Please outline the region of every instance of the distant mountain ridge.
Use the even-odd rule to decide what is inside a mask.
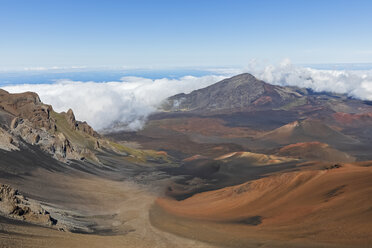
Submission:
[[[244,109],[252,106],[269,107],[273,107],[277,105],[282,105],[300,99],[303,95],[288,87],[274,86],[257,79],[252,75],[248,73],[244,73],[221,81],[202,89],[196,90],[188,94],[179,94],[172,97],[168,98],[168,104],[165,104],[165,109],[175,111],[189,111],[212,110],[239,109]]]
[[[168,98],[162,106],[162,110],[176,112],[191,112],[226,111],[245,111],[254,110],[277,109],[282,108],[287,109],[307,104],[318,105],[322,101],[326,101],[331,99],[340,101],[349,98],[345,95],[329,93],[317,93],[305,88],[291,87],[287,87],[269,84],[259,79],[248,73],[244,73],[233,77],[228,78],[202,89],[196,90],[188,94],[181,93]]]
[[[309,142],[317,142],[328,145],[329,153],[323,153],[329,161],[335,158],[329,154],[334,149],[347,154],[336,156],[342,160],[367,160],[372,159],[372,149],[370,143],[372,139],[372,107],[368,102],[350,97],[348,95],[329,92],[316,92],[310,89],[291,86],[285,86],[272,85],[256,78],[250,74],[244,73],[218,82],[205,88],[199,89],[187,94],[183,93],[167,98],[158,111],[150,116],[144,130],[139,131],[134,135],[123,135],[119,140],[123,138],[135,141],[140,140],[142,145],[152,149],[160,147],[176,154],[181,154],[184,159],[198,154],[207,157],[211,154],[218,156],[232,152],[247,151],[266,154],[275,154],[284,146],[302,143],[307,143],[286,151],[290,154],[294,154],[298,151],[310,150],[308,158],[315,158],[314,152],[325,148],[321,145],[309,144]],[[213,145],[213,149],[208,149]]]

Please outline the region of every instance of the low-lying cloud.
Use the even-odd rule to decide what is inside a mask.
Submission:
[[[319,70],[306,67],[301,67],[291,64],[289,60],[284,60],[283,62],[276,66],[271,65],[263,67],[253,63],[248,67],[245,70],[250,72],[258,78],[272,84],[287,86],[295,86],[313,89],[315,91],[319,92],[324,91],[347,94],[353,97],[365,100],[372,100],[372,70]]]
[[[155,80],[137,77],[125,77],[116,82],[86,82],[66,80],[60,80],[52,84],[28,84],[8,86],[3,88],[8,91],[13,93],[18,92],[32,91],[38,93],[42,101],[52,105],[54,109],[59,112],[72,108],[78,120],[85,120],[97,130],[109,129],[113,127],[131,130],[141,129],[147,117],[150,113],[154,112],[161,102],[168,97],[183,92],[188,93],[193,90],[205,87],[225,78],[225,76],[210,75],[199,77],[187,76],[177,79],[157,79]]]
[[[259,66],[255,63],[251,63],[248,67],[241,69],[216,70],[214,75],[198,77],[188,76],[177,79],[151,79],[136,77],[124,77],[120,81],[110,82],[86,82],[66,80],[60,80],[52,84],[29,84],[8,86],[3,88],[10,92],[16,92],[33,91],[38,93],[42,101],[52,105],[56,111],[66,111],[70,108],[74,110],[77,119],[85,120],[97,130],[101,130],[113,128],[121,128],[129,130],[137,130],[142,128],[149,114],[153,113],[162,101],[168,97],[180,93],[188,93],[194,90],[208,86],[225,78],[243,72],[250,72],[258,78],[272,84],[296,86],[310,88],[316,91],[327,91],[347,94],[354,97],[367,100],[372,100],[372,70],[320,70],[296,66],[292,65],[289,61],[285,61],[278,65]]]

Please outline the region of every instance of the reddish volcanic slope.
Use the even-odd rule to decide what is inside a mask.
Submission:
[[[356,140],[332,128],[319,120],[309,119],[300,121],[296,121],[283,126],[267,133],[263,135],[258,136],[257,139],[261,140],[265,140],[274,142],[278,144],[289,144],[301,142],[308,142],[317,141],[330,144],[336,144],[345,143],[349,144],[356,143]]]
[[[164,119],[158,123],[162,128],[168,129],[183,133],[193,133],[200,134],[208,136],[233,137],[239,137],[252,136],[258,133],[258,132],[248,128],[244,127],[245,128],[239,127],[230,127],[226,126],[223,120],[216,118],[203,118],[189,117],[191,118],[168,119]]]
[[[253,232],[256,236],[265,235],[275,240],[275,235],[280,233],[281,239],[285,237],[289,240],[302,239],[308,242],[315,242],[352,245],[365,247],[372,244],[372,225],[370,221],[372,217],[372,167],[360,166],[353,164],[346,164],[340,167],[331,164],[326,168],[319,170],[312,170],[284,173],[230,187],[198,194],[182,201],[178,201],[166,198],[157,199],[156,205],[169,215],[181,217],[181,219],[199,221],[208,227],[208,223],[219,223],[224,226],[221,235],[236,235],[240,233],[242,239]],[[210,224],[210,228],[214,229],[214,224]],[[166,224],[161,225],[164,229]]]
[[[277,154],[281,156],[286,156],[298,158],[302,158],[310,160],[324,161],[343,162],[351,162],[355,161],[355,158],[351,156],[344,152],[342,152],[331,147],[327,144],[315,141],[313,142],[306,142],[291,144],[283,147],[279,150]]]
[[[353,114],[338,112],[336,114],[335,112],[332,116],[337,123],[346,126],[361,126],[372,125],[372,113]]]

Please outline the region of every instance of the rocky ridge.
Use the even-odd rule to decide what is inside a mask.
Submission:
[[[21,194],[15,189],[8,185],[2,184],[0,187],[0,214],[13,219],[20,220],[42,225],[58,227],[58,228],[63,229],[57,222],[57,220],[51,217],[50,213],[41,207],[39,203],[33,200],[27,198]]]
[[[304,100],[304,93],[296,90],[295,88],[277,86],[265,83],[264,81],[259,80],[249,73],[245,73],[229,78],[225,79],[217,83],[202,89],[196,90],[188,94],[182,93],[169,98],[165,102],[162,107],[165,111],[194,111],[198,112],[202,111],[241,110],[252,108],[252,107],[262,109],[277,107],[285,105],[297,101]]]
[[[101,137],[85,122],[77,121],[71,109],[66,113],[56,113],[50,105],[43,104],[36,93],[29,92],[18,94],[12,94],[0,89],[0,149],[10,151],[28,147],[24,144],[37,145],[44,151],[50,154],[55,158],[66,163],[70,159],[74,159],[79,160],[88,159],[92,161],[99,162],[93,151],[100,148],[100,141]],[[91,147],[86,145],[91,142]]]
[[[67,112],[58,113],[53,110],[52,106],[42,103],[38,95],[32,92],[28,92],[17,94],[11,94],[4,90],[0,89],[0,149],[7,151],[16,151],[24,149],[29,149],[29,146],[36,146],[56,159],[62,162],[67,163],[72,160],[88,161],[97,165],[103,165],[96,155],[98,153],[112,152],[134,162],[164,163],[168,163],[168,156],[163,154],[159,154],[155,151],[133,149],[121,144],[111,141],[97,133],[94,129],[85,122],[76,120],[74,113],[70,108]]]

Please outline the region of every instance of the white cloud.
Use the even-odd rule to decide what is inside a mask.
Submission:
[[[289,85],[310,88],[316,91],[327,91],[347,94],[358,98],[372,100],[372,70],[320,70],[295,66],[291,64],[289,60],[285,60],[278,65],[261,65],[254,60],[245,69],[210,69],[220,75],[213,75],[200,77],[186,76],[179,79],[158,79],[154,80],[140,77],[125,77],[115,82],[88,82],[61,80],[53,84],[34,84],[16,85],[4,87],[8,92],[16,92],[33,91],[38,93],[42,101],[52,105],[56,111],[66,111],[72,107],[78,120],[85,120],[97,130],[114,127],[118,123],[124,123],[129,130],[136,130],[142,127],[148,115],[155,111],[159,104],[168,97],[182,92],[187,93],[210,85],[229,76],[243,72],[249,72],[266,82],[278,85]]]
[[[269,83],[285,86],[295,86],[309,88],[313,89],[315,91],[324,91],[347,94],[350,96],[366,100],[372,100],[372,70],[319,70],[306,67],[301,67],[291,64],[290,60],[285,60],[277,66],[270,65],[262,67],[255,64],[252,64],[243,70],[250,72],[258,78]]]
[[[179,79],[158,79],[154,80],[137,77],[125,77],[116,82],[87,82],[64,80],[60,80],[53,84],[30,84],[7,86],[2,88],[12,93],[30,91],[37,92],[44,103],[51,104],[56,111],[66,111],[70,108],[74,110],[77,120],[85,120],[96,129],[100,130],[111,127],[119,122],[126,124],[128,129],[135,130],[142,127],[148,115],[156,110],[157,106],[165,99],[170,96],[183,92],[189,93],[193,90],[205,87],[225,78],[224,76],[215,76],[211,75],[202,77],[186,76]]]

